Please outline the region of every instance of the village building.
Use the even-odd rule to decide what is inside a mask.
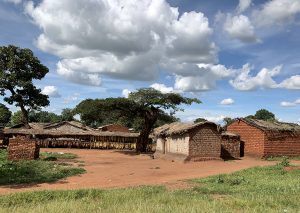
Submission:
[[[164,125],[155,129],[153,134],[157,137],[155,157],[157,157],[177,160],[190,161],[196,161],[216,159],[220,159],[221,155],[221,128],[216,124],[211,122],[191,123],[185,123],[176,122]]]
[[[231,124],[227,127],[227,131],[240,135],[241,143],[242,143],[241,147],[244,147],[244,151],[245,155],[250,155],[262,157],[275,156],[295,156],[300,155],[300,126],[296,124],[291,123],[275,122],[270,122],[261,120],[253,119],[248,119],[244,118],[242,119],[237,119]]]
[[[243,154],[244,149],[242,145],[240,140],[240,136],[236,134],[229,132],[222,132],[221,137],[221,158],[224,159],[239,159],[239,158],[244,156],[244,152]]]
[[[124,132],[128,133],[130,132],[129,128],[126,127],[122,125],[118,124],[107,124],[109,125],[105,125],[97,128],[97,130],[101,131],[116,132]]]

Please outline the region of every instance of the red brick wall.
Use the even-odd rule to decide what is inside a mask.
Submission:
[[[266,139],[265,144],[264,157],[270,156],[299,156],[300,154],[300,136],[295,136],[285,133],[281,133],[282,137],[280,138],[275,138],[269,137],[271,138]]]
[[[219,159],[221,154],[221,134],[218,132],[216,126],[206,125],[200,127],[196,129],[191,132],[190,144],[189,145],[189,157],[192,160],[215,159]]]
[[[31,140],[24,137],[15,137],[17,138],[13,138],[9,139],[8,154],[8,160],[31,160],[39,158],[39,148],[34,140]]]
[[[240,135],[241,141],[244,142],[244,149],[245,155],[253,155],[262,157],[264,154],[264,145],[265,135],[263,131],[255,127],[253,127],[249,125],[243,121],[239,121],[237,120],[231,124],[227,127],[227,131]]]

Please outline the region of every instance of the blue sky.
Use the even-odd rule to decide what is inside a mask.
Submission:
[[[59,114],[63,108],[76,106],[79,102],[87,98],[100,98],[125,96],[128,92],[143,87],[153,87],[164,92],[177,92],[186,96],[199,98],[203,103],[199,105],[183,106],[185,111],[176,114],[185,122],[201,116],[219,123],[225,116],[238,117],[254,114],[257,109],[265,108],[275,113],[278,119],[291,122],[300,122],[300,44],[299,40],[300,28],[300,0],[230,0],[226,1],[212,0],[197,1],[193,0],[127,0],[119,1],[97,0],[82,1],[66,0],[59,1],[43,0],[39,1],[0,0],[0,46],[11,44],[32,49],[37,57],[51,70],[43,80],[34,83],[50,96],[51,105],[46,109]],[[16,107],[10,106],[14,112]]]

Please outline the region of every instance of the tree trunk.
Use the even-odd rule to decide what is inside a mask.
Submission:
[[[20,106],[22,113],[22,121],[26,129],[27,127],[28,129],[31,128],[29,125],[28,112],[23,105]]]
[[[144,125],[142,130],[140,133],[137,144],[136,145],[136,152],[139,153],[143,153],[147,152],[147,146],[149,143],[149,136],[154,125],[157,120],[159,111],[155,108],[151,108],[151,110],[149,110],[145,111],[144,120]]]

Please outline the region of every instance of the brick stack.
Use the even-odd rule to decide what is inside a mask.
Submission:
[[[238,135],[234,135],[222,134],[221,147],[221,157],[224,159],[236,159],[241,157],[240,144],[240,139]]]
[[[33,160],[39,158],[39,148],[35,141],[33,140],[28,139],[24,137],[17,137],[15,138],[9,139],[8,154],[8,160]]]

